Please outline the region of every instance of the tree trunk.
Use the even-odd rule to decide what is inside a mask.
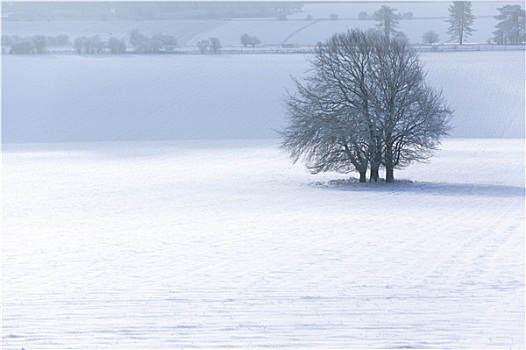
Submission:
[[[386,182],[391,183],[389,182],[394,182],[394,170],[393,157],[393,147],[390,137],[389,140],[385,143],[387,143],[385,150],[385,160],[384,164],[386,169]]]
[[[361,171],[359,172],[360,176],[359,182],[361,183],[365,183],[366,181],[366,169],[365,171]]]
[[[377,166],[373,166],[375,167],[371,167],[370,172],[370,182],[378,182],[379,176],[379,167]]]
[[[394,169],[391,167],[387,167],[386,170],[386,182],[394,182]]]

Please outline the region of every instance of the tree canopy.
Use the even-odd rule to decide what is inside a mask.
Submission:
[[[288,124],[282,132],[282,148],[289,151],[294,162],[303,159],[311,172],[333,171],[348,173],[352,171],[359,171],[361,183],[366,181],[366,172],[370,168],[370,180],[376,182],[379,178],[379,167],[385,167],[387,182],[394,181],[394,169],[406,166],[413,162],[428,159],[439,146],[441,137],[447,134],[452,111],[447,107],[440,93],[431,88],[425,81],[425,74],[416,53],[404,39],[390,38],[378,32],[354,30],[340,34],[336,34],[313,50],[310,73],[301,80],[295,79],[297,91],[286,95],[285,104],[288,114]]]

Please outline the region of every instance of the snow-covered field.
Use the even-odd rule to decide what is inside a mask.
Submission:
[[[359,185],[330,182],[345,177],[337,174],[309,175],[301,165],[291,165],[286,155],[277,150],[275,141],[205,141],[43,144],[6,144],[3,151],[2,296],[2,345],[4,349],[237,347],[306,348],[524,348],[524,228],[524,139],[446,139],[441,152],[428,164],[415,165],[395,174],[404,181],[394,184]]]

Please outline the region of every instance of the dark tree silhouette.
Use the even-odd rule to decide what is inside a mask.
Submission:
[[[297,92],[286,96],[285,101],[289,119],[288,124],[281,133],[282,141],[281,147],[289,152],[294,162],[303,159],[311,172],[334,171],[345,173],[358,170],[361,182],[366,182],[366,170],[370,168],[370,181],[378,181],[380,166],[386,168],[386,181],[394,182],[394,169],[429,158],[438,147],[440,138],[445,135],[449,129],[448,123],[452,113],[445,104],[441,96],[425,83],[425,75],[416,53],[405,40],[385,36],[377,33],[352,30],[332,37],[313,51],[310,74],[303,78],[303,83],[295,79]]]

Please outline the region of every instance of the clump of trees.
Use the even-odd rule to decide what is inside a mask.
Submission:
[[[161,34],[157,34],[151,37],[148,37],[142,34],[138,29],[134,29],[130,34],[130,43],[133,48],[135,52],[142,53],[149,53],[170,52],[174,51],[177,45],[177,41],[175,37],[168,35]]]
[[[431,45],[435,43],[439,42],[439,36],[436,32],[432,31],[428,31],[424,33],[422,37],[424,43]]]
[[[102,54],[108,52],[112,54],[125,54],[127,49],[125,41],[122,39],[118,39],[114,37],[110,37],[108,41],[103,40],[100,35],[93,35],[95,36],[88,37],[84,36],[76,38],[74,41],[73,46],[77,54]]]
[[[29,37],[20,37],[16,35],[11,36],[7,35],[2,35],[1,40],[1,44],[4,52],[9,52],[15,54],[43,54],[49,46],[63,46],[71,44],[67,35],[50,36],[40,35],[36,35]]]
[[[497,44],[520,44],[525,42],[525,11],[518,5],[505,5],[505,6],[498,8],[499,14],[494,18],[500,22],[496,26],[496,30],[493,34],[495,35],[494,39]]]
[[[100,35],[96,35],[91,37],[84,37],[86,36],[79,37],[74,40],[74,47],[77,53],[80,54],[84,53],[87,54],[101,54],[105,48],[105,44]]]
[[[256,36],[252,36],[245,33],[245,34],[242,35],[240,39],[242,45],[245,47],[249,46],[254,47],[257,45],[261,44],[261,42],[260,38]]]
[[[206,39],[198,41],[196,45],[198,50],[202,54],[219,54],[221,51],[221,44],[219,39],[215,37],[212,37],[207,40]]]
[[[67,35],[49,36],[38,35],[23,38],[16,36],[12,36],[2,35],[2,52],[6,53],[21,54],[43,54],[49,46],[68,46],[73,48],[77,54],[101,54],[105,53],[116,54],[122,54],[126,53],[128,48],[125,40],[116,38],[112,36],[106,41],[100,35],[76,37],[71,43]],[[154,53],[173,52],[177,46],[177,41],[174,36],[162,34],[156,34],[150,37],[144,35],[137,29],[133,29],[130,34],[130,45],[135,53]],[[211,51],[218,51],[218,42],[211,39],[210,48]]]
[[[467,38],[476,30],[472,28],[475,18],[475,17],[472,13],[471,1],[454,1],[453,4],[448,7],[449,15],[447,21],[450,25],[447,32],[450,36],[452,42],[458,42],[461,46]]]
[[[281,132],[282,140],[281,147],[289,152],[294,162],[302,159],[313,173],[332,171],[346,173],[357,171],[360,175],[360,182],[366,182],[366,171],[370,169],[370,181],[378,181],[380,167],[385,168],[387,182],[394,182],[394,170],[431,157],[440,144],[441,137],[447,135],[452,114],[441,95],[426,83],[424,71],[416,53],[405,39],[388,37],[380,32],[354,30],[334,35],[324,43],[317,46],[310,61],[312,68],[302,82],[295,78],[297,93],[288,93],[284,100],[287,111],[288,124]]]
[[[107,46],[111,54],[122,54],[126,53],[127,49],[126,43],[125,43],[124,39],[118,39],[114,37],[110,37],[110,38],[107,43]]]
[[[103,53],[118,54],[123,54],[127,52],[127,45],[124,39],[119,39],[112,36],[106,41],[103,40],[99,34],[91,37],[87,37],[83,36],[75,39],[73,44],[75,51],[79,54],[99,54]],[[150,53],[173,52],[177,45],[177,40],[173,36],[161,34],[157,34],[150,37],[144,35],[137,29],[133,29],[130,34],[130,44],[135,53]]]

